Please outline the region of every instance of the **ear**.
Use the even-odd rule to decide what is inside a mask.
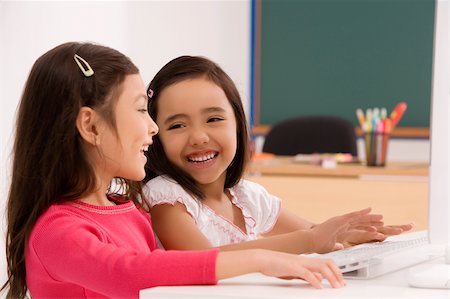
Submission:
[[[92,108],[83,106],[79,111],[76,121],[76,125],[79,132],[82,138],[91,145],[96,146],[99,144],[99,139],[98,132],[96,126],[98,120],[98,116],[96,112]]]

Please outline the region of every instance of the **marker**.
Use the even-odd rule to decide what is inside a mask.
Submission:
[[[374,122],[377,123],[380,118],[380,109],[378,107],[374,107],[376,108],[373,108],[372,113]]]
[[[367,124],[366,128],[367,126],[367,132],[371,132],[372,128],[372,110],[373,109],[369,108],[366,110],[366,114],[365,123]]]
[[[383,134],[384,130],[384,122],[383,120],[379,120],[376,124],[376,132],[380,134]]]
[[[390,134],[392,129],[392,122],[390,118],[388,118],[384,120],[384,133],[386,134]]]
[[[392,126],[391,129],[395,127],[399,122],[407,108],[407,106],[406,102],[399,102],[391,113],[390,118],[392,122]]]
[[[364,114],[362,110],[363,109],[358,108],[357,110],[356,108],[356,115],[360,126],[362,129],[365,121],[365,119]]]

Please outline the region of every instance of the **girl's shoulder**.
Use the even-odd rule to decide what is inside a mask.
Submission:
[[[268,196],[270,195],[268,191],[261,185],[257,183],[248,180],[242,179],[236,184],[236,185],[230,188],[230,191],[235,193],[241,196],[249,197],[260,196]]]
[[[157,177],[156,177],[147,182],[143,188],[144,192],[150,199],[154,198],[169,197],[176,197],[180,196],[184,197],[189,195],[182,187],[181,185],[168,176],[162,175]]]
[[[72,232],[81,227],[89,227],[91,232],[96,231],[96,222],[92,221],[96,214],[92,212],[99,212],[89,208],[89,204],[84,204],[78,201],[65,202],[55,203],[48,207],[39,217],[34,225],[30,238],[30,244],[34,244],[37,240],[46,239],[41,236],[46,236],[50,231],[52,235],[60,237],[63,232]],[[91,212],[94,216],[94,217],[90,217]]]
[[[55,203],[53,204],[40,216],[38,221],[45,222],[62,219],[63,221],[74,222],[74,219],[86,219],[90,220],[96,217],[102,217],[105,215],[120,215],[129,213],[131,211],[138,210],[138,208],[133,201],[125,198],[117,198],[116,205],[108,206],[98,206],[86,203],[79,200],[74,200],[65,202]]]
[[[265,207],[269,205],[272,206],[272,205],[279,206],[281,201],[278,197],[270,193],[261,185],[257,183],[243,179],[241,179],[236,185],[229,189],[232,196],[233,200],[236,205],[253,209],[253,207]]]
[[[190,214],[197,214],[200,207],[200,203],[191,195],[184,190],[183,187],[170,177],[163,175],[161,175],[147,182],[144,187],[143,190],[149,201],[152,207],[156,205],[163,204],[169,204],[173,205],[177,202],[181,203],[185,206]]]
[[[281,200],[276,196],[271,194],[261,185],[257,183],[242,179],[240,182],[233,187],[229,189],[232,197],[232,202],[241,209],[245,219],[250,226],[252,225],[252,231],[258,235],[266,232],[272,229],[273,226],[277,220],[281,207]]]

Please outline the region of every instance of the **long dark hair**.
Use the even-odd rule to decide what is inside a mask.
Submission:
[[[83,149],[81,137],[76,127],[76,118],[81,107],[88,106],[99,112],[114,130],[116,128],[114,114],[116,99],[126,75],[139,73],[138,68],[123,54],[113,49],[95,44],[70,42],[55,47],[37,59],[31,70],[23,92],[18,111],[13,152],[12,175],[7,204],[7,226],[6,249],[8,279],[1,290],[8,288],[7,298],[25,298],[27,292],[26,279],[25,254],[30,233],[39,216],[51,205],[55,203],[77,199],[94,191],[97,187],[96,176]],[[149,206],[142,192],[141,182],[134,182],[121,178],[117,178],[124,188],[120,191],[148,211]],[[86,77],[74,60],[75,53],[87,61],[94,71],[94,76]]]
[[[237,125],[237,149],[233,160],[227,169],[225,183],[225,188],[229,188],[237,184],[242,176],[249,158],[249,154],[248,147],[249,139],[246,119],[241,99],[238,91],[235,85],[231,79],[217,64],[206,58],[197,56],[182,56],[172,60],[168,63],[158,72],[150,83],[148,88],[149,102],[149,112],[151,117],[156,120],[158,113],[158,102],[159,96],[164,89],[178,82],[195,78],[204,77],[208,80],[210,80],[222,89],[233,109]],[[146,169],[146,176],[144,183],[157,176],[165,174],[175,180],[188,192],[199,199],[203,199],[204,195],[194,180],[190,175],[171,163],[167,157],[160,139],[158,135],[153,137],[153,145],[149,148]]]

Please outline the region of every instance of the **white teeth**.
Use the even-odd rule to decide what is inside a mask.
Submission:
[[[148,152],[149,146],[150,145],[147,145],[142,147],[142,151],[146,152],[147,150]]]
[[[211,159],[215,157],[215,154],[208,154],[208,155],[193,157],[188,157],[189,160],[195,162],[204,162]]]

